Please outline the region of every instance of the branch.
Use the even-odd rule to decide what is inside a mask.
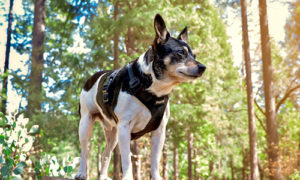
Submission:
[[[264,115],[265,115],[265,113],[263,109],[259,106],[255,98],[254,97],[254,102],[255,104],[258,108],[260,112]]]
[[[300,84],[296,86],[295,87],[288,90],[286,92],[282,99],[277,103],[276,108],[276,112],[278,112],[279,108],[284,102],[289,96],[290,98],[290,94],[292,93],[299,88],[300,88]]]
[[[266,133],[267,133],[266,128],[263,122],[258,116],[255,112],[255,116],[257,120],[258,120],[260,124],[263,128]]]

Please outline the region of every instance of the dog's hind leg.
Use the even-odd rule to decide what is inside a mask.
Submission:
[[[75,177],[76,180],[80,180],[87,179],[88,160],[88,146],[90,138],[92,135],[93,130],[94,122],[91,115],[89,114],[83,114],[83,115],[81,118],[79,126],[79,137],[81,148],[80,166],[78,172]]]
[[[114,127],[110,130],[108,130],[104,128],[105,139],[106,141],[106,146],[103,152],[102,156],[102,160],[101,165],[102,163],[100,178],[100,180],[104,180],[109,179],[107,175],[109,163],[110,163],[111,155],[111,154],[113,150],[116,146],[118,141],[117,136],[117,127]]]

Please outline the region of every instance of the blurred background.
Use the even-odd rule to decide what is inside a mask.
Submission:
[[[161,174],[164,179],[217,179],[300,179],[300,43],[300,0],[267,0],[265,5],[265,0],[199,0],[195,1],[171,0],[104,0],[65,0],[1,0],[0,5],[0,57],[1,79],[0,176],[3,180],[7,178],[32,179],[47,176],[72,178],[77,171],[80,152],[78,137],[79,116],[78,111],[79,95],[86,80],[97,71],[107,69],[116,69],[125,65],[136,58],[148,49],[154,38],[153,20],[156,13],[161,13],[172,36],[176,37],[184,27],[188,25],[189,37],[188,41],[199,61],[207,66],[204,76],[193,83],[185,84],[176,87],[171,94],[171,116],[167,129],[167,136],[161,163]],[[133,156],[135,179],[150,179],[150,134],[131,143]],[[99,175],[101,153],[105,145],[103,132],[98,122],[90,145],[90,164],[89,173],[90,179],[97,179]],[[119,151],[115,149],[108,174],[114,179],[121,179]]]

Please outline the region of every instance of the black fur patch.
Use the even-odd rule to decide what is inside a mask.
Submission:
[[[97,72],[88,79],[85,84],[83,89],[86,91],[89,91],[101,75],[107,72],[110,72],[108,71],[99,71]]]

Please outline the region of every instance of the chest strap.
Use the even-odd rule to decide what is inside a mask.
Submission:
[[[114,107],[115,107],[117,103],[118,97],[121,87],[121,83],[117,81],[120,79],[119,75],[119,71],[111,71],[106,73],[101,77],[101,78],[99,82],[98,87],[96,98],[98,104],[101,108],[104,114],[109,118],[114,119],[116,123],[118,123],[118,119],[114,112]]]

